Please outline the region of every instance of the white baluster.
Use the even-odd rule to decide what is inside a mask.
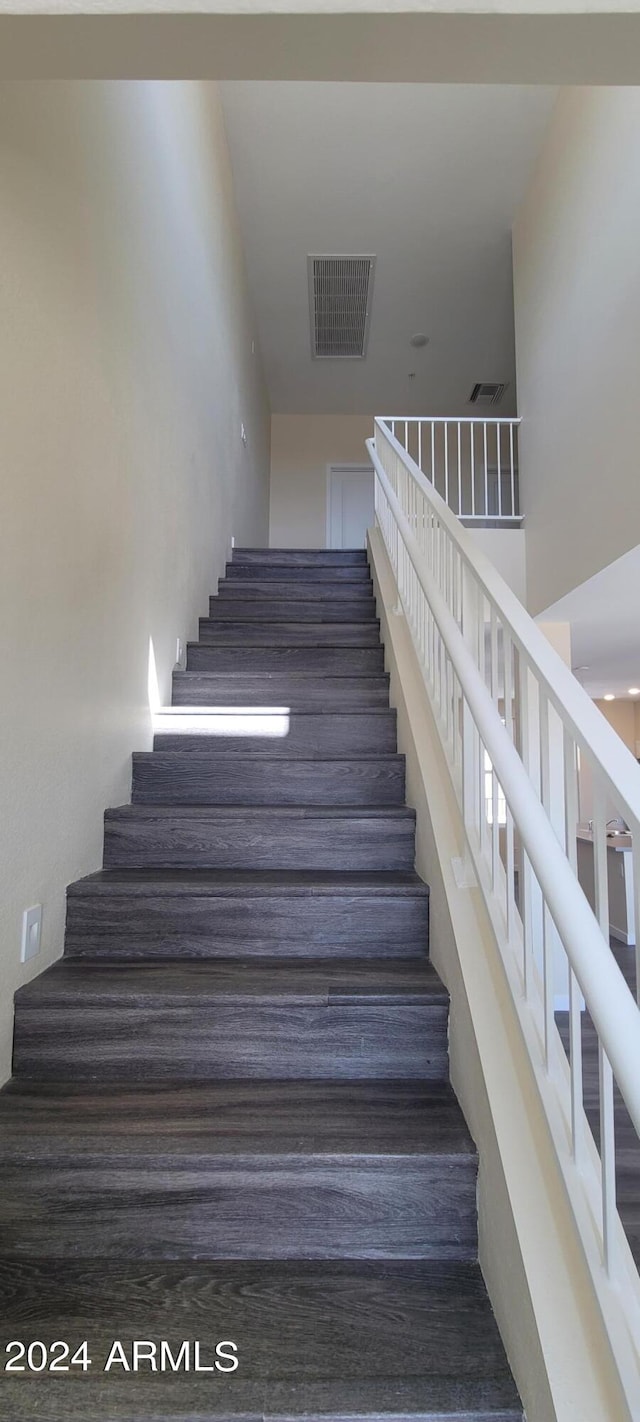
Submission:
[[[461,455],[461,425],[459,420],[457,426],[457,448],[458,502],[458,515],[462,516],[463,512],[462,495],[462,478]]]
[[[511,503],[511,515],[515,518],[516,512],[515,485],[514,445],[514,426],[512,422],[509,427],[510,449],[510,481]]]

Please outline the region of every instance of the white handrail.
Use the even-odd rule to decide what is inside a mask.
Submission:
[[[608,824],[612,815],[623,817],[632,834],[616,864],[634,867],[640,847],[640,768],[434,486],[393,431],[400,418],[375,421],[375,440],[367,442],[376,474],[376,517],[393,569],[460,808],[469,853],[507,971],[560,1159],[564,1151],[556,1120],[566,1121],[570,1170],[562,1163],[579,1230],[622,1375],[633,1378],[633,1416],[640,1418],[637,1378],[640,1340],[640,1280],[616,1210],[615,1079],[636,1132],[640,1135],[640,1012],[610,949]],[[583,1100],[582,1013],[586,1003],[597,1037],[599,1076],[599,1154],[592,1135]],[[593,790],[592,883],[587,899],[579,871],[579,854],[585,849],[581,807],[588,768]],[[568,1049],[565,1057],[555,1019],[557,1008],[568,1009]],[[635,919],[640,940],[640,872],[633,872]],[[640,986],[640,947],[636,947],[636,987]]]
[[[395,422],[400,423],[412,423],[424,425],[433,423],[470,424],[478,426],[488,423],[493,425],[512,426],[519,426],[522,418],[516,417],[487,418],[480,416],[465,417],[461,416],[437,416],[433,415],[417,417],[413,415],[388,415],[386,416],[377,416],[375,420],[390,426]]]

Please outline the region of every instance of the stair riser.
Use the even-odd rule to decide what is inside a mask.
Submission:
[[[130,820],[105,818],[104,868],[193,868],[375,870],[411,870],[414,862],[414,823],[410,818],[389,822],[371,817],[321,820],[295,820],[288,824],[280,823],[276,817],[270,824],[231,823],[222,816],[205,823],[174,818],[169,813],[158,820]]]
[[[352,550],[310,549],[305,550],[293,549],[244,549],[234,548],[232,558],[233,565],[262,564],[315,568],[319,566],[333,567],[357,565],[367,565],[367,552],[365,548]]]
[[[153,752],[133,756],[132,803],[166,805],[200,805],[349,806],[403,805],[405,782],[403,757],[365,761],[334,761],[270,760],[262,754],[251,762],[237,754],[230,774],[229,759],[224,756]]]
[[[389,686],[387,676],[342,677],[316,676],[312,674],[260,673],[253,676],[247,672],[230,673],[176,672],[173,677],[172,703],[176,706],[238,707],[242,706],[285,707],[290,711],[332,711],[375,707],[388,708]]]
[[[312,895],[279,898],[134,896],[113,894],[92,897],[68,897],[65,954],[73,958],[123,956],[131,959],[184,957],[199,958],[253,957],[346,958],[426,956],[428,949],[428,899]]]
[[[278,581],[284,577],[300,583],[311,582],[329,583],[335,585],[367,583],[371,580],[370,570],[366,564],[359,564],[326,566],[318,563],[311,565],[290,565],[285,567],[265,561],[250,565],[234,562],[226,564],[225,575],[229,580]]]
[[[379,623],[375,618],[367,622],[351,624],[338,622],[317,624],[311,628],[306,623],[288,622],[273,626],[268,623],[247,623],[239,620],[221,624],[207,618],[201,618],[199,624],[199,640],[202,645],[225,647],[343,647],[380,647]],[[295,616],[295,607],[289,615]]]
[[[256,601],[225,596],[209,598],[210,621],[215,625],[230,622],[256,623],[261,624],[290,623],[292,615],[292,603],[290,597],[280,599],[262,596]],[[372,596],[355,600],[350,599],[326,601],[295,599],[295,617],[297,623],[321,624],[376,622],[376,605]]]
[[[160,1259],[337,1259],[342,1258],[472,1260],[477,1254],[476,1207],[476,1163],[472,1157],[363,1163],[308,1158],[287,1165],[258,1156],[233,1162],[191,1163],[170,1157],[124,1169],[98,1162],[71,1168],[33,1163],[28,1175],[5,1164],[0,1173],[0,1249],[4,1257],[118,1257]],[[44,1192],[47,1202],[46,1218],[39,1215]]]
[[[288,758],[295,756],[395,753],[397,744],[395,711],[376,710],[341,714],[294,714],[289,717],[287,735],[223,735],[200,733],[159,733],[154,738],[154,749],[159,751],[192,752],[241,755],[248,752]]]
[[[361,648],[343,647],[248,647],[244,646],[218,647],[197,643],[189,643],[187,650],[187,670],[199,672],[244,673],[253,675],[264,672],[271,673],[307,672],[319,675],[363,677],[384,673],[384,653],[381,647]]]
[[[288,577],[280,579],[219,579],[218,596],[234,604],[262,599],[277,600],[288,599],[290,620],[292,608],[299,602],[318,602],[329,607],[346,603],[369,601],[375,607],[372,582],[364,580],[357,583],[335,584],[328,581],[310,581]]]
[[[262,1004],[258,997],[245,1005],[221,999],[201,1005],[154,1006],[153,998],[144,1005],[129,1008],[53,1006],[27,1008],[16,1002],[14,1072],[27,1079],[88,1081],[99,1080],[140,1081],[240,1079],[329,1079],[335,1080],[394,1079],[446,1080],[448,1076],[447,1041],[447,1007],[436,1006],[312,1004],[308,1005]]]

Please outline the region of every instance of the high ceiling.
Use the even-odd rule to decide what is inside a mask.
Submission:
[[[469,413],[468,398],[475,381],[510,382],[499,413],[516,412],[510,232],[557,92],[544,87],[273,82],[236,82],[221,85],[239,212],[272,406],[277,413]],[[318,361],[311,358],[307,264],[307,254],[375,254],[377,258],[368,351],[363,361]],[[423,331],[430,342],[422,351],[410,346],[411,336]]]

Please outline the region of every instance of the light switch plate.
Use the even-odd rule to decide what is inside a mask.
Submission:
[[[42,905],[36,905],[24,911],[23,915],[22,930],[21,961],[26,962],[38,955],[41,947],[42,913]]]

